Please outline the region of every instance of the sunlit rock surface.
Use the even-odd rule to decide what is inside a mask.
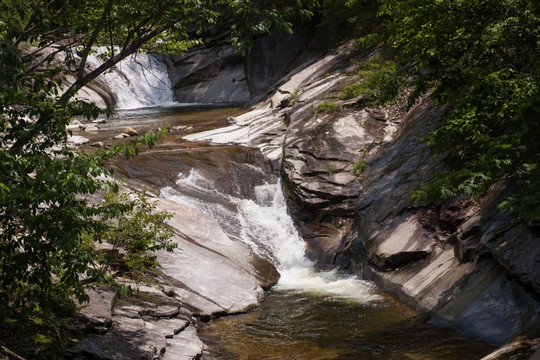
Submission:
[[[248,245],[230,239],[213,219],[195,210],[170,201],[158,199],[159,208],[170,211],[174,214],[169,223],[175,230],[176,234],[174,239],[179,247],[172,252],[159,252],[157,259],[166,279],[175,290],[175,297],[184,304],[200,314],[206,316],[217,314],[244,312],[258,305],[264,294],[263,290],[276,282],[278,274],[274,268],[252,252]]]
[[[540,306],[537,287],[539,276],[537,264],[540,260],[539,247],[532,244],[540,239],[523,224],[509,216],[497,213],[495,197],[500,199],[504,189],[503,185],[495,186],[488,197],[477,205],[467,200],[453,199],[440,206],[430,205],[426,207],[410,206],[410,192],[417,189],[421,181],[429,179],[433,171],[444,169],[444,164],[439,157],[431,155],[421,140],[433,127],[441,111],[426,103],[412,111],[405,119],[405,125],[398,138],[380,151],[366,172],[356,207],[356,220],[360,237],[347,249],[352,258],[352,267],[361,275],[376,282],[384,289],[412,306],[430,313],[435,324],[454,327],[461,332],[499,345],[511,340],[514,335],[538,322]]]

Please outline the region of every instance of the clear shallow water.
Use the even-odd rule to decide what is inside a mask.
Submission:
[[[138,158],[136,164],[160,171],[150,171],[147,180],[160,184],[160,196],[198,209],[214,217],[230,237],[249,244],[256,253],[274,263],[281,275],[280,281],[267,295],[266,299],[256,311],[247,314],[220,318],[203,325],[200,330],[202,340],[210,347],[206,359],[457,359],[479,359],[494,349],[485,343],[464,337],[451,330],[430,325],[414,311],[379,292],[373,284],[330,268],[321,268],[306,257],[304,244],[288,214],[280,183],[275,175],[255,165],[265,162],[254,159],[258,156],[251,148],[212,146],[208,144],[185,145],[169,137],[164,144]],[[226,116],[237,116],[239,109],[212,111],[206,110],[198,113],[193,109],[187,112],[169,111],[161,115],[150,114],[130,120],[130,116],[121,118],[122,125],[135,127],[139,124],[160,125],[170,123],[198,127],[202,124],[224,124]],[[128,177],[143,173],[139,168],[131,165],[123,170]],[[166,174],[174,171],[169,180],[163,180]]]
[[[461,336],[452,330],[436,327],[428,324],[412,310],[387,298],[367,304],[351,301],[345,301],[326,296],[301,294],[288,291],[271,291],[257,312],[232,317],[217,319],[206,325],[200,331],[203,342],[218,347],[207,357],[222,359],[285,359],[308,360],[337,359],[343,360],[362,359],[384,360],[393,359],[451,360],[480,359],[494,349],[490,345]]]

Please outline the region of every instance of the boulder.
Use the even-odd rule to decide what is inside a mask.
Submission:
[[[123,134],[127,134],[129,136],[138,136],[139,134],[140,133],[136,130],[130,127],[128,127],[123,130]]]
[[[105,327],[110,327],[112,323],[112,311],[113,305],[116,300],[118,295],[118,291],[114,289],[100,288],[88,288],[85,292],[89,298],[89,302],[81,305],[80,313],[84,318],[90,328]]]
[[[99,132],[100,130],[100,129],[97,125],[91,124],[84,126],[84,131],[87,132]]]
[[[113,139],[122,139],[130,137],[131,136],[125,133],[121,133],[113,137]]]
[[[89,139],[82,136],[68,136],[68,140],[67,141],[72,144],[78,146],[86,144],[90,142],[90,140]]]
[[[251,97],[246,78],[245,61],[232,46],[220,44],[212,47],[195,49],[181,55],[176,55],[168,58],[167,62],[171,71],[174,92],[177,101],[185,103],[246,103],[250,101]]]
[[[167,345],[165,349],[165,352],[162,358],[164,360],[190,360],[199,359],[203,353],[204,345],[197,335],[197,329],[193,326],[189,326],[178,335],[172,338],[167,340]]]

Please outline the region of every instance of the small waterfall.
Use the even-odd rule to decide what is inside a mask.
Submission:
[[[117,109],[130,109],[155,106],[173,102],[174,98],[167,66],[153,55],[145,53],[137,53],[119,62],[112,71],[104,73],[98,78],[117,98]],[[104,47],[96,48],[96,52],[90,55],[87,62],[87,66],[91,69],[97,68],[104,61],[98,56],[108,50]]]
[[[217,184],[201,175],[198,171],[192,169],[189,175],[180,175],[175,187],[166,187],[161,190],[161,196],[173,201],[195,208],[214,217],[231,237],[249,244],[258,255],[273,262],[282,276],[274,289],[278,290],[311,294],[328,298],[367,303],[382,299],[375,292],[370,282],[360,280],[354,276],[341,273],[336,270],[318,270],[313,262],[307,258],[304,243],[287,211],[286,203],[279,181],[254,186],[254,198],[247,198],[221,193]]]

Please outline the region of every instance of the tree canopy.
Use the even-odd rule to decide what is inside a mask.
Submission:
[[[453,168],[450,172],[436,175],[433,183],[424,185],[423,197],[439,200],[459,194],[482,196],[493,183],[505,178],[512,178],[518,185],[517,193],[501,205],[503,210],[512,210],[518,215],[534,223],[540,222],[540,53],[540,6],[538,2],[517,0],[431,1],[418,0],[412,1],[382,0],[381,12],[392,19],[390,42],[406,57],[405,74],[414,78],[415,96],[433,89],[433,96],[450,108],[441,126],[427,137],[426,142],[440,152],[445,152]]]
[[[54,305],[51,300],[55,290],[62,288],[84,301],[85,297],[80,278],[98,276],[87,238],[99,241],[106,234],[111,219],[125,217],[137,204],[130,202],[125,203],[90,201],[97,192],[118,192],[118,184],[109,177],[112,173],[104,167],[104,161],[120,154],[128,158],[137,154],[137,145],[153,145],[159,135],[149,133],[127,145],[98,151],[92,155],[68,146],[66,126],[76,114],[92,118],[108,111],[77,99],[77,91],[127,57],[139,51],[159,51],[163,53],[179,53],[200,42],[205,35],[217,27],[232,24],[230,40],[242,52],[248,52],[252,38],[275,28],[287,32],[291,31],[291,19],[310,16],[318,2],[307,0],[285,2],[234,0],[2,0],[0,4],[0,303],[0,317],[19,315],[26,316]],[[110,50],[103,55],[103,64],[93,70],[86,66],[88,58],[97,46],[105,46]],[[155,246],[169,247],[166,242]],[[135,239],[125,244],[136,244]]]
[[[413,193],[413,200],[419,202],[441,201],[453,196],[465,194],[479,198],[485,195],[490,186],[503,179],[516,186],[515,193],[500,205],[501,210],[510,211],[532,224],[540,224],[540,3],[530,0],[476,0],[466,1],[444,0],[378,0],[378,17],[385,25],[379,29],[378,39],[390,47],[386,57],[395,65],[384,64],[381,69],[400,79],[392,82],[408,86],[413,90],[408,103],[413,104],[420,96],[428,94],[448,109],[437,128],[424,139],[435,152],[444,153],[451,167],[450,171],[433,174],[433,179],[424,182],[419,190]],[[364,3],[360,0],[349,0],[348,5]],[[367,36],[362,43],[370,42]]]

